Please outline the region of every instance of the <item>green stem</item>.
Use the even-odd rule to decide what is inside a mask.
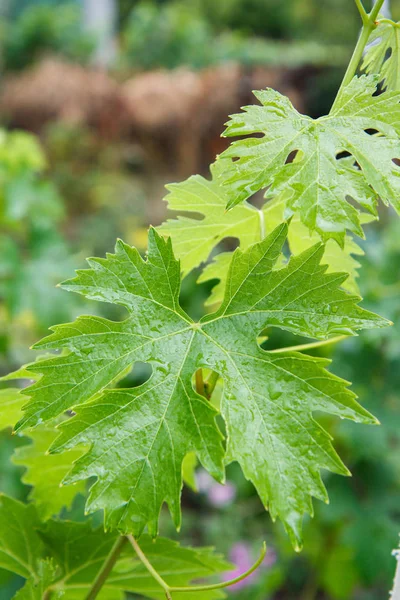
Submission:
[[[206,380],[204,384],[205,392],[207,398],[210,399],[214,390],[216,385],[219,378],[219,374],[216,372],[212,371],[208,378]]]
[[[263,560],[265,556],[267,551],[265,542],[264,542],[261,550],[260,555],[256,562],[244,573],[237,577],[233,579],[215,584],[205,585],[201,585],[185,587],[170,587],[170,592],[187,592],[206,591],[228,587],[237,583],[248,577],[250,575],[259,567]]]
[[[358,9],[363,23],[367,23],[366,22],[368,19],[368,15],[363,5],[361,0],[355,0],[356,5]]]
[[[271,350],[268,352],[275,353],[281,353],[289,351],[300,351],[312,349],[327,345],[333,344],[352,336],[340,335],[342,336],[337,336],[329,339],[316,342],[307,343],[305,344],[288,347]]]
[[[120,554],[123,547],[127,541],[126,537],[122,536],[118,538],[104,562],[85,600],[93,600],[96,598],[111,572]]]
[[[228,587],[241,581],[254,572],[261,564],[266,554],[266,545],[264,541],[260,555],[254,565],[244,573],[233,579],[223,582],[206,585],[199,585],[184,587],[179,587],[169,586],[163,578],[159,574],[151,564],[141,549],[135,538],[131,535],[127,535],[127,539],[128,539],[140,560],[155,580],[159,583],[160,587],[164,590],[167,600],[172,600],[171,592],[193,592],[208,591]]]
[[[202,369],[198,369],[195,374],[196,388],[197,393],[202,396],[205,396],[205,389],[203,377],[203,373]]]
[[[377,0],[377,1],[371,11],[367,16],[367,18],[363,17],[363,26],[357,43],[342,82],[330,112],[332,113],[338,104],[344,89],[351,81],[356,73],[359,64],[362,58],[364,50],[366,46],[371,33],[376,27],[376,19],[383,4],[384,0]],[[360,11],[361,2],[355,1]]]
[[[171,589],[161,576],[158,573],[151,564],[141,549],[136,539],[131,535],[126,536],[136,553],[140,560],[155,580],[159,583],[160,587],[164,590],[167,600],[172,600],[170,593]]]

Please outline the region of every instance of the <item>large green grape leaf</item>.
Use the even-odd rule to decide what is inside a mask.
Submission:
[[[27,580],[25,585],[14,597],[19,600],[42,600],[51,586],[51,598],[67,598],[71,600],[85,600],[96,576],[118,539],[118,534],[104,532],[101,528],[93,529],[90,523],[50,520],[44,523],[39,519],[34,505],[27,505],[6,496],[0,496],[0,567],[21,576]],[[231,569],[231,565],[210,548],[186,548],[173,541],[163,538],[153,541],[149,535],[143,535],[140,542],[142,550],[162,577],[172,586],[187,586],[195,579],[208,577]],[[98,596],[99,600],[123,600],[126,592],[135,593],[150,599],[160,600],[166,597],[130,547],[126,542],[125,548]],[[217,589],[200,596],[206,600],[212,600],[225,597]],[[187,600],[195,600],[195,594],[185,594]],[[177,599],[184,595],[177,594]]]
[[[202,219],[182,215],[175,219],[169,219],[157,229],[162,233],[172,238],[175,256],[180,259],[184,277],[191,270],[207,260],[217,245],[227,237],[234,237],[238,239],[241,249],[245,250],[249,245],[262,239],[284,220],[284,203],[282,199],[272,202],[267,202],[260,211],[245,201],[226,213],[228,197],[226,188],[217,180],[224,171],[223,165],[229,163],[220,159],[212,168],[212,179],[208,180],[200,176],[194,176],[181,183],[167,186],[169,190],[166,200],[170,210],[182,213],[197,213]],[[347,235],[342,249],[334,240],[328,240],[322,262],[328,264],[330,271],[341,271],[349,273],[349,277],[343,283],[343,287],[354,293],[359,292],[356,283],[358,264],[352,255],[359,255],[363,252],[351,237]],[[199,283],[213,279],[221,280],[214,288],[206,304],[213,305],[222,301],[226,279],[232,255],[231,251],[218,254],[203,270],[199,278]],[[293,218],[289,228],[288,240],[291,251],[296,254],[319,241],[318,234],[311,234],[298,218]]]
[[[73,449],[62,454],[50,454],[46,452],[58,436],[58,430],[50,424],[41,424],[34,430],[26,432],[31,441],[29,444],[16,448],[12,461],[17,465],[25,467],[26,471],[22,478],[23,483],[33,486],[28,499],[33,500],[42,520],[58,514],[63,507],[69,508],[76,495],[85,492],[85,482],[78,482],[76,486],[68,486],[62,485],[62,481],[71,468],[72,464],[83,455],[83,449]],[[22,396],[25,402],[27,396]]]
[[[90,491],[86,510],[104,509],[106,526],[139,534],[147,524],[151,534],[155,533],[161,504],[166,500],[177,525],[180,521],[180,497],[183,457],[194,450],[202,464],[218,479],[223,480],[221,436],[214,422],[215,408],[194,391],[192,379],[197,368],[208,368],[220,374],[224,382],[224,397],[220,406],[228,431],[228,461],[238,460],[274,519],[280,515],[295,544],[299,546],[302,514],[313,510],[310,495],[327,499],[319,472],[322,467],[344,474],[348,473],[333,449],[330,438],[311,416],[316,409],[359,421],[374,423],[374,418],[357,404],[354,395],[347,388],[348,384],[324,370],[329,362],[293,352],[274,353],[260,350],[256,336],[269,325],[318,339],[374,326],[385,326],[388,322],[356,306],[359,299],[339,288],[346,274],[328,274],[320,262],[325,247],[319,243],[293,259],[283,269],[273,269],[287,236],[287,224],[280,225],[266,238],[243,253],[238,249],[234,254],[227,283],[225,298],[220,310],[195,324],[179,307],[180,265],[173,255],[171,244],[150,229],[148,260],[143,260],[135,249],[118,241],[115,255],[90,260],[91,270],[79,271],[76,278],[64,284],[64,288],[77,291],[90,298],[121,304],[129,310],[128,319],[118,323],[95,317],[81,317],[75,323],[54,327],[54,333],[37,345],[45,349],[66,349],[69,353],[27,367],[43,377],[24,392],[31,397],[19,429],[56,417],[72,407],[78,414],[61,426],[61,436],[53,446],[53,451],[64,451],[82,443],[91,445],[89,452],[77,461],[65,481],[71,483],[94,476],[98,479]],[[150,362],[153,372],[149,380],[138,388],[109,390],[104,388],[134,361]]]
[[[271,89],[254,93],[262,106],[246,106],[243,112],[232,117],[225,132],[226,136],[250,136],[235,142],[221,155],[223,159],[231,158],[230,166],[226,166],[221,177],[229,197],[228,209],[262,189],[267,189],[270,197],[281,193],[286,205],[286,217],[298,212],[302,222],[311,230],[316,230],[324,240],[333,238],[343,245],[346,229],[363,236],[357,204],[375,215],[377,196],[400,212],[400,170],[393,160],[400,157],[400,93],[387,91],[379,96],[374,96],[378,80],[377,76],[357,76],[344,90],[340,102],[328,115],[315,120],[296,111],[288,99]],[[343,153],[351,154],[357,166],[350,165],[348,159],[342,160]]]
[[[392,21],[386,20],[378,25],[373,31],[370,36],[368,45],[364,55],[361,67],[366,73],[370,74],[374,73],[379,75],[379,80],[384,82],[384,88],[391,90],[400,90],[400,23],[396,23]]]

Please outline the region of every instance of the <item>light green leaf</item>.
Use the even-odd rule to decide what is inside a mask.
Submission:
[[[171,237],[175,255],[180,259],[184,276],[209,258],[210,254],[221,241],[228,237],[234,237],[238,239],[241,249],[245,250],[253,243],[261,240],[284,220],[284,203],[282,199],[272,202],[267,202],[260,211],[245,202],[226,213],[226,206],[228,199],[224,186],[216,180],[224,171],[223,163],[230,163],[221,159],[212,168],[213,179],[209,181],[200,176],[192,177],[181,183],[168,186],[170,192],[166,199],[169,209],[180,212],[195,212],[203,216],[202,220],[186,216],[168,220],[157,229],[162,233]],[[349,272],[349,278],[343,282],[343,287],[357,294],[356,272],[359,265],[352,255],[362,254],[361,250],[350,236],[346,236],[343,249],[332,241],[328,241],[322,262],[328,264],[331,271]],[[214,279],[220,279],[205,304],[211,306],[222,301],[228,270],[232,256],[232,252],[223,252],[216,255],[211,263],[205,266],[198,280],[199,283]],[[310,234],[307,228],[301,224],[298,218],[293,218],[289,228],[288,242],[292,253],[297,254],[320,240],[317,234]]]
[[[30,500],[34,501],[37,509],[42,519],[46,519],[59,513],[63,507],[69,508],[73,500],[78,493],[85,494],[85,482],[80,482],[75,486],[65,486],[61,483],[75,461],[83,455],[83,449],[74,449],[58,455],[48,454],[48,450],[59,434],[56,428],[46,424],[38,426],[35,430],[26,432],[32,443],[17,448],[12,459],[14,464],[26,467],[26,472],[22,478],[23,483],[34,486],[29,495]],[[22,397],[26,404],[26,395]]]
[[[182,469],[182,475],[184,483],[190,488],[194,491],[197,491],[197,487],[195,471],[198,463],[196,455],[194,452],[190,452],[183,458]]]
[[[355,257],[364,255],[364,252],[351,236],[346,234],[343,249],[335,241],[330,239],[326,242],[324,254],[321,263],[328,265],[327,272],[344,272],[349,274],[348,278],[342,282],[342,287],[353,294],[359,294],[358,284],[357,286],[358,271],[360,264]],[[293,254],[299,254],[314,244],[318,243],[319,237],[317,233],[310,233],[297,216],[292,218],[289,229],[288,239],[290,248]]]
[[[28,579],[25,585],[14,597],[19,600],[42,600],[51,585],[51,598],[65,598],[69,600],[84,600],[100,570],[118,538],[117,533],[105,533],[101,528],[93,529],[90,523],[79,523],[51,520],[44,523],[39,520],[34,505],[27,505],[3,495],[0,499],[1,530],[0,535],[0,567]],[[209,577],[233,568],[210,548],[186,548],[168,539],[158,538],[154,541],[149,535],[143,535],[140,541],[141,547],[158,572],[172,586],[187,586],[195,579]],[[122,600],[127,592],[139,594],[147,598],[158,600],[163,598],[163,592],[140,561],[128,543],[98,596],[99,600]],[[205,600],[212,600],[225,597],[218,589],[200,595]],[[189,593],[184,596],[191,600],[200,596]]]
[[[62,566],[61,578],[70,598],[83,600],[88,592],[89,585],[93,580],[118,537],[114,534],[106,534],[100,529],[93,530],[88,524],[69,523],[50,521],[42,532],[41,536],[52,554],[56,563]],[[185,548],[170,540],[163,538],[152,539],[149,535],[143,535],[140,539],[141,548],[150,562],[170,586],[187,586],[195,579],[211,576],[230,569],[231,565],[225,561],[210,548]],[[165,598],[165,594],[134,553],[131,547],[127,546],[108,579],[100,597],[113,599],[123,592],[129,592],[139,594],[148,598],[161,599]],[[204,600],[225,597],[219,591],[213,591],[204,596]],[[184,594],[189,599],[194,598],[194,594]]]
[[[389,20],[383,20],[373,31],[370,36],[367,49],[364,55],[361,67],[366,73],[370,74],[374,73],[379,75],[379,80],[384,82],[384,88],[391,90],[400,90],[400,24]]]
[[[268,206],[264,212],[245,202],[233,211],[227,212],[226,207],[228,200],[224,187],[218,183],[218,175],[222,168],[222,161],[212,167],[212,180],[208,180],[199,175],[193,176],[181,183],[167,185],[169,192],[166,198],[169,210],[187,213],[195,213],[203,218],[200,220],[191,216],[180,216],[175,219],[169,219],[157,229],[164,235],[170,236],[173,242],[174,253],[181,261],[183,276],[208,259],[213,249],[224,239],[228,237],[239,239],[241,247],[245,249],[265,236],[265,221],[271,231],[280,221],[272,214],[265,214],[271,212]]]
[[[317,231],[324,240],[332,238],[343,245],[346,229],[362,236],[359,210],[347,200],[350,198],[363,209],[375,214],[377,196],[400,212],[400,185],[399,168],[392,160],[399,157],[400,109],[400,92],[387,92],[374,97],[378,76],[363,76],[355,79],[344,89],[340,104],[328,115],[314,120],[297,112],[288,99],[271,89],[254,93],[263,106],[246,106],[243,112],[232,117],[225,132],[226,136],[247,136],[235,142],[221,155],[224,160],[228,158],[232,161],[220,177],[229,196],[228,209],[260,190],[267,189],[268,198],[280,194],[286,205],[286,217],[298,213],[303,224],[313,231]],[[340,156],[342,152],[350,153],[357,166],[350,165],[347,157],[343,161]]]
[[[45,594],[47,590],[52,584],[56,577],[56,570],[51,560],[41,560],[38,565],[37,570],[37,574],[33,575],[28,579],[23,587],[17,593],[14,597],[15,600],[42,600],[46,597]],[[53,592],[51,596],[52,600],[57,600],[65,596],[62,592]]]
[[[311,417],[315,410],[373,424],[374,418],[356,403],[354,394],[347,390],[347,383],[325,371],[328,361],[290,352],[277,353],[261,351],[256,338],[265,327],[279,327],[296,334],[322,339],[341,333],[352,335],[357,329],[388,325],[387,321],[358,307],[359,298],[340,289],[346,274],[328,274],[320,262],[325,248],[321,243],[310,248],[280,269],[274,269],[287,235],[286,223],[275,229],[265,240],[233,255],[223,303],[218,311],[195,324],[179,307],[179,262],[174,258],[170,244],[151,229],[149,235],[149,255],[145,262],[134,249],[119,241],[115,255],[89,261],[92,269],[83,272],[63,286],[95,299],[121,304],[130,309],[128,319],[118,323],[95,317],[82,317],[74,323],[55,327],[54,333],[37,345],[46,349],[66,348],[70,353],[28,367],[43,376],[25,392],[31,396],[25,417],[18,427],[34,426],[41,419],[51,419],[72,406],[78,414],[60,427],[61,434],[52,451],[62,451],[83,443],[90,445],[90,451],[77,461],[65,481],[71,483],[94,476],[98,479],[91,489],[87,510],[105,509],[106,526],[139,534],[147,524],[151,534],[156,533],[158,516],[162,503],[167,501],[176,524],[180,522],[179,496],[182,484],[182,460],[189,451],[195,451],[201,463],[218,479],[223,480],[221,436],[214,422],[215,408],[193,390],[192,378],[196,370],[203,367],[219,373],[225,383],[221,409],[228,430],[228,461],[237,460],[256,488],[273,518],[280,515],[295,544],[300,545],[301,514],[312,511],[310,495],[327,499],[319,472],[322,467],[344,474],[348,472],[332,448],[330,437]],[[109,390],[103,388],[134,361],[150,362],[153,372],[149,380],[138,388]]]
[[[33,505],[25,505],[4,495],[0,495],[0,568],[13,572],[27,579],[37,574],[38,570],[38,562],[43,553],[44,549],[42,541],[38,535],[37,530],[40,525],[40,521]]]
[[[21,395],[19,388],[6,388],[0,390],[0,430],[10,427],[12,427],[22,418],[23,414],[22,408],[26,403],[27,400],[25,396]]]

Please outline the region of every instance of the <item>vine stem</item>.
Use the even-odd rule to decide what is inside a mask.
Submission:
[[[96,598],[111,572],[120,554],[123,547],[126,543],[128,539],[124,536],[120,536],[116,541],[110,552],[104,562],[87,596],[86,595],[86,600],[93,600]]]
[[[206,380],[204,384],[205,392],[207,398],[210,399],[212,395],[219,378],[219,374],[217,372],[213,371],[212,371],[208,378]]]
[[[347,69],[336,97],[331,109],[331,112],[337,107],[344,89],[352,80],[356,72],[371,33],[376,27],[376,19],[385,0],[377,0],[369,14],[367,14],[362,4],[361,0],[355,0],[357,6],[360,12],[363,23],[362,30]]]
[[[196,387],[196,391],[199,395],[203,396],[207,395],[205,393],[205,389],[203,375],[203,371],[201,368],[196,371],[195,376]]]
[[[334,344],[339,342],[351,336],[341,335],[325,340],[298,345],[272,350],[269,350],[270,353],[280,353],[290,351],[300,351],[312,349],[327,345]]]
[[[146,568],[155,580],[159,583],[160,587],[164,590],[167,600],[172,600],[169,586],[154,568],[145,555],[133,535],[129,534],[127,538],[141,561]]]
[[[266,544],[264,541],[263,545],[259,556],[256,562],[245,572],[237,577],[227,581],[221,582],[216,584],[191,586],[187,587],[171,587],[170,590],[175,592],[186,592],[207,591],[217,589],[221,589],[238,583],[250,575],[260,566],[264,559],[267,551]]]
[[[241,581],[254,572],[261,564],[266,554],[266,545],[264,541],[258,560],[246,572],[235,578],[230,580],[218,583],[206,585],[199,585],[184,587],[169,586],[166,582],[155,569],[145,555],[139,545],[136,539],[131,535],[127,535],[128,540],[132,546],[140,560],[155,580],[159,583],[160,587],[164,590],[167,600],[172,600],[171,594],[174,592],[193,592],[208,591],[228,587]]]

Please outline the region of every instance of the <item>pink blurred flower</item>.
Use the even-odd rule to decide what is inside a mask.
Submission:
[[[196,479],[199,491],[206,494],[210,504],[216,507],[222,507],[232,503],[236,496],[236,487],[231,482],[227,482],[224,486],[218,483],[204,470],[200,470],[196,475]]]
[[[236,578],[248,570],[254,563],[250,547],[246,542],[237,542],[232,548],[230,554],[230,560],[236,564],[236,569],[228,573],[223,576],[224,581]],[[241,581],[229,587],[230,590],[239,590],[247,587],[253,584],[259,577],[260,571],[263,567],[270,568],[276,561],[276,554],[273,549],[269,549],[260,567],[250,575]]]

